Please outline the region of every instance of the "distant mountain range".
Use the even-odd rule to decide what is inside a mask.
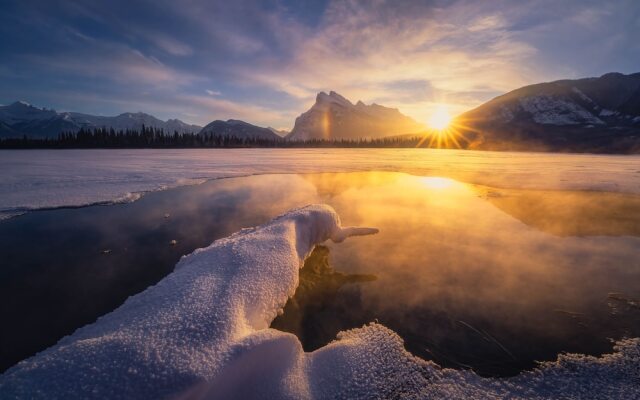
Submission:
[[[412,119],[400,113],[398,109],[389,108],[376,104],[366,105],[359,100],[355,105],[337,93],[332,91],[328,94],[321,92],[317,95],[315,104],[306,112],[296,118],[294,128],[286,138],[292,140],[326,139],[330,140],[343,139],[377,138],[388,136],[416,133],[424,131],[425,127]]]
[[[122,130],[140,130],[142,125],[159,129],[163,129],[166,133],[196,133],[202,130],[200,126],[187,124],[177,119],[171,119],[163,121],[151,115],[143,113],[125,113],[112,117],[98,116],[73,112],[58,112],[51,109],[39,108],[22,101],[18,101],[10,105],[0,107],[0,137],[19,137],[25,135],[32,137],[55,137],[62,132],[76,132],[83,128],[112,128],[117,131]]]
[[[610,73],[597,78],[558,81],[527,86],[495,98],[457,117],[454,121],[453,130],[459,134],[458,143],[462,148],[496,150],[606,152],[613,153],[640,153],[640,73],[630,74]],[[367,105],[360,101],[354,104],[336,92],[320,92],[311,108],[296,118],[294,127],[291,132],[256,126],[240,120],[215,120],[203,128],[174,119],[163,121],[145,113],[126,113],[113,117],[107,117],[38,108],[23,102],[17,102],[7,106],[0,106],[0,137],[54,137],[63,131],[77,131],[81,128],[113,128],[117,130],[139,130],[143,125],[162,129],[166,132],[194,133],[242,138],[250,137],[271,140],[349,139],[416,136],[430,133],[425,127],[396,109],[375,104]]]
[[[574,80],[563,80],[526,86],[498,97],[456,118],[456,125],[469,140],[468,147],[483,149],[506,150],[578,151],[601,152],[640,152],[640,73],[630,74],[610,73],[597,78],[589,78]]]
[[[290,132],[290,131],[282,129],[278,129],[271,127],[266,128],[272,131],[272,132],[281,137],[286,137]]]
[[[275,133],[270,129],[256,126],[240,120],[230,119],[226,121],[218,120],[213,121],[200,130],[200,134],[207,134],[215,136],[234,136],[238,138],[247,138],[251,137],[260,139],[275,140],[282,140],[281,136]]]

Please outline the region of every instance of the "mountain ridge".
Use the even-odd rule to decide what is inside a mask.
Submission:
[[[116,130],[140,130],[143,125],[163,130],[167,133],[172,133],[176,131],[180,133],[194,133],[200,130],[201,126],[188,124],[178,119],[160,120],[152,115],[140,112],[135,113],[127,112],[114,116],[99,116],[75,112],[58,112],[52,109],[40,108],[23,101],[17,101],[9,105],[0,106],[0,137],[17,137],[25,135],[32,137],[55,137],[62,132],[76,132],[83,128],[87,129],[102,128],[112,128]]]
[[[374,103],[366,106],[361,100],[355,104],[336,92],[330,90],[329,95],[325,92],[318,92],[314,105],[295,119],[294,129],[285,137],[289,140],[299,140],[322,139],[328,140],[376,138],[423,131],[425,127],[409,117],[402,114],[398,109],[385,107]]]
[[[620,152],[636,152],[640,150],[640,73],[624,74],[613,72],[597,77],[574,79],[566,79],[524,86],[490,100],[477,107],[458,116],[454,121],[461,129],[461,133],[469,139],[468,148],[499,150],[506,149],[519,150]]]
[[[281,137],[270,129],[257,126],[241,120],[229,119],[227,121],[219,120],[214,120],[200,130],[199,135],[204,135],[223,136],[241,138],[252,138],[268,140],[282,140],[282,137]]]
[[[449,131],[456,133],[456,140],[444,141],[443,147],[459,147],[468,149],[495,150],[623,153],[640,153],[640,73],[626,74],[611,72],[598,77],[559,80],[528,85],[498,96],[456,117]],[[212,121],[204,127],[187,124],[177,119],[163,121],[144,113],[123,113],[113,118],[73,112],[57,112],[53,109],[39,108],[23,101],[0,107],[0,137],[20,137],[24,135],[47,137],[57,136],[62,131],[76,131],[81,128],[112,127],[117,130],[138,129],[143,125],[163,129],[167,134],[175,131],[241,138],[300,141],[311,140],[351,140],[406,137],[430,134],[423,125],[404,115],[396,108],[390,108],[374,103],[368,105],[359,100],[355,103],[334,91],[317,93],[315,104],[296,118],[294,127],[290,132],[257,126],[235,119]]]

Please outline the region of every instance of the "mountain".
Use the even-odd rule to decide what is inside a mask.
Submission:
[[[10,126],[4,122],[0,121],[0,138],[5,137],[16,137],[20,136],[20,132],[15,130]]]
[[[469,148],[500,150],[586,151],[591,152],[614,152],[619,153],[640,152],[640,73],[626,75],[618,73],[609,73],[600,77],[571,80],[564,80],[527,86],[498,97],[456,118],[455,124],[470,141]]]
[[[281,137],[286,137],[290,132],[290,131],[283,129],[278,129],[271,127],[267,127],[267,129],[268,129],[277,135]]]
[[[32,137],[55,137],[62,132],[76,132],[82,128],[112,128],[117,131],[122,130],[140,130],[143,125],[163,130],[167,133],[177,132],[181,133],[198,132],[202,127],[195,125],[190,125],[176,119],[171,119],[166,122],[144,113],[124,113],[113,117],[97,116],[73,112],[58,112],[51,109],[39,108],[22,101],[19,101],[7,106],[0,106],[0,137],[19,137],[25,135]]]
[[[210,134],[214,136],[233,136],[239,138],[255,138],[273,140],[278,140],[282,139],[281,137],[272,131],[270,129],[256,126],[243,121],[230,119],[226,121],[216,120],[206,125],[199,133],[201,135],[206,134]]]
[[[198,132],[201,128],[200,126],[187,124],[177,119],[170,119],[165,122],[149,114],[139,112],[137,113],[125,113],[112,117],[96,116],[78,113],[65,113],[70,115],[71,119],[82,127],[109,127],[115,130],[137,129],[141,129],[142,125],[162,129],[168,133],[172,133],[176,131],[180,133],[193,133]]]
[[[412,119],[400,113],[397,109],[389,108],[377,104],[367,105],[359,101],[355,105],[337,93],[332,91],[328,94],[321,92],[317,95],[315,104],[306,112],[302,114],[296,119],[294,127],[286,139],[295,140],[324,139],[348,139],[373,138],[419,132],[425,130],[423,126]]]
[[[25,102],[19,101],[7,106],[0,106],[0,122],[2,125],[0,132],[3,137],[35,136],[39,137],[56,136],[62,131],[75,130],[79,129],[67,114],[60,114],[53,110],[35,107]]]

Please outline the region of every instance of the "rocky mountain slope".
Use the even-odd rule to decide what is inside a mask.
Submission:
[[[286,139],[295,140],[324,139],[347,139],[374,138],[419,132],[424,130],[424,126],[410,118],[400,113],[397,109],[389,108],[376,104],[366,105],[360,101],[354,105],[347,99],[332,90],[329,94],[321,92],[317,95],[315,104],[311,108],[296,119],[294,127]]]
[[[55,137],[62,132],[76,132],[82,128],[112,128],[116,130],[140,130],[143,125],[163,130],[167,133],[172,133],[176,131],[180,133],[194,133],[200,130],[200,126],[187,124],[177,119],[171,119],[167,121],[163,121],[151,115],[143,113],[124,113],[114,117],[98,116],[73,112],[60,112],[50,109],[36,107],[25,102],[20,101],[6,106],[0,106],[0,137],[19,137],[25,135],[31,137]]]
[[[505,150],[580,151],[603,152],[640,152],[640,73],[630,74],[610,73],[597,78],[589,78],[574,80],[564,80],[527,86],[498,97],[456,118],[457,128],[469,139],[467,143],[470,148]]]
[[[199,134],[209,134],[215,136],[233,136],[237,138],[254,138],[272,140],[281,140],[281,137],[268,128],[259,127],[240,120],[229,119],[228,121],[216,120],[208,124],[201,130]]]

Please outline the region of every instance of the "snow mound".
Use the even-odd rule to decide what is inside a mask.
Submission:
[[[429,399],[454,398],[640,398],[640,341],[636,339],[619,342],[614,353],[600,358],[575,355],[561,355],[556,363],[546,363],[536,370],[511,379],[484,379],[471,372],[442,369],[407,352],[400,337],[390,330],[376,323],[339,334],[337,340],[312,353],[305,353],[296,336],[267,328],[298,286],[298,270],[315,245],[330,239],[339,242],[350,236],[377,233],[375,228],[342,228],[339,217],[330,206],[312,205],[285,214],[262,226],[241,231],[182,258],[173,272],[157,284],[130,298],[119,308],[62,340],[54,346],[16,365],[0,376],[0,398],[57,399],[123,398],[148,399],[174,398],[195,399],[265,398],[270,399],[378,398]]]

